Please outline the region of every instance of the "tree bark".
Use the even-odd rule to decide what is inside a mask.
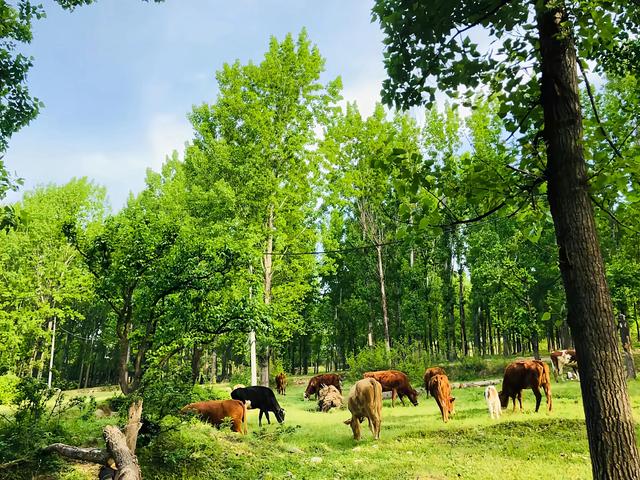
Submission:
[[[48,379],[47,385],[50,389],[52,386],[53,368],[55,353],[56,325],[57,327],[57,317],[53,315],[52,324],[52,329],[51,327],[52,334],[50,354],[49,362]]]
[[[141,420],[143,400],[137,400],[129,407],[128,416],[128,422],[124,429],[124,433],[126,440],[126,444],[131,453],[135,455],[138,433],[142,425]]]
[[[273,266],[273,245],[274,215],[274,206],[270,205],[268,210],[267,227],[268,234],[266,244],[265,253],[263,257],[264,287],[264,293],[263,300],[265,305],[271,304],[272,292]],[[261,385],[269,387],[269,361],[270,351],[269,346],[266,346],[261,360]]]
[[[541,98],[544,115],[544,136],[547,154],[548,201],[554,222],[559,254],[559,263],[567,299],[568,319],[579,359],[579,372],[582,379],[581,386],[594,479],[640,479],[640,462],[631,410],[615,328],[612,303],[608,289],[588,186],[587,170],[582,147],[583,138],[582,121],[577,74],[577,58],[571,35],[561,25],[569,20],[562,4],[545,0],[538,13],[538,26],[542,72]]]
[[[458,272],[459,288],[459,308],[460,320],[461,336],[462,350],[465,357],[469,354],[466,333],[466,320],[464,304],[464,296],[463,273],[463,267],[462,267],[460,255],[458,255],[459,268]]]
[[[376,246],[377,262],[377,266],[380,288],[383,323],[385,346],[386,351],[390,352],[390,344],[389,323],[387,299],[385,281],[384,268],[382,252],[382,246],[378,244]]]

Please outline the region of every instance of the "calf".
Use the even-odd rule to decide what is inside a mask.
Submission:
[[[319,394],[318,409],[324,412],[328,412],[332,408],[339,408],[342,406],[343,400],[342,396],[335,386],[330,385],[328,386],[324,386],[320,389]]]
[[[438,374],[442,375],[446,375],[444,369],[440,367],[431,367],[426,369],[423,376],[424,386],[427,397],[429,394],[429,382],[432,377]]]
[[[286,395],[286,387],[287,381],[286,376],[284,372],[280,372],[275,378],[276,384],[276,389],[278,393],[282,395]]]
[[[285,412],[278,403],[274,393],[270,388],[261,386],[249,386],[251,387],[237,388],[231,392],[231,398],[245,402],[249,401],[252,409],[259,409],[259,426],[261,426],[261,420],[264,413],[270,425],[269,411],[274,413],[278,422],[283,424],[285,416]]]
[[[187,405],[181,409],[181,413],[196,413],[205,421],[217,427],[221,425],[225,418],[232,418],[232,430],[236,432],[247,434],[247,425],[246,406],[242,401],[234,400],[211,400],[209,401],[196,402]]]
[[[380,436],[382,401],[382,387],[380,383],[372,378],[365,378],[355,383],[351,388],[348,399],[348,407],[352,415],[351,419],[345,421],[344,423],[351,426],[355,440],[360,440],[361,436],[360,424],[366,417],[375,440],[378,440]]]
[[[515,412],[515,402],[517,397],[522,412],[522,390],[526,388],[531,388],[536,398],[536,405],[535,412],[539,410],[541,399],[540,386],[544,389],[549,412],[552,408],[551,387],[549,369],[548,365],[542,361],[534,360],[526,360],[513,362],[506,367],[501,391],[499,392],[499,396],[502,408],[506,408],[511,397],[513,401],[513,409]]]
[[[578,379],[578,372],[577,367],[578,367],[576,351],[574,350],[558,350],[560,351],[555,351],[550,354],[555,381],[556,380],[557,382],[559,377],[562,378],[563,368],[566,366],[570,366]]]
[[[381,384],[383,391],[392,391],[392,406],[393,408],[396,396],[398,396],[404,406],[403,396],[407,396],[414,406],[418,406],[418,399],[417,401],[418,392],[411,387],[407,375],[402,372],[394,370],[386,370],[384,371],[364,372],[364,378],[374,378]]]
[[[319,390],[324,386],[332,385],[336,387],[339,392],[342,393],[341,386],[341,380],[340,376],[336,374],[331,373],[329,374],[323,374],[317,375],[311,378],[306,389],[304,393],[304,398],[307,399],[312,395],[315,394],[317,400],[318,396]]]
[[[499,397],[498,393],[496,389],[492,384],[485,389],[484,396],[488,407],[489,413],[491,419],[499,419],[501,414],[501,406]]]
[[[454,411],[454,404],[455,398],[451,396],[451,387],[447,376],[442,374],[437,374],[431,378],[428,385],[428,390],[434,398],[441,412],[442,418],[445,423],[448,421],[450,415],[453,415]]]

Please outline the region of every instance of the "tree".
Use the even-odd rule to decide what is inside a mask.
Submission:
[[[52,380],[56,332],[57,327],[65,327],[70,323],[82,321],[85,315],[80,305],[82,300],[91,298],[93,289],[92,282],[78,255],[62,235],[62,226],[71,220],[89,226],[102,220],[104,213],[105,191],[85,179],[75,179],[64,185],[39,187],[25,194],[23,200],[15,205],[15,212],[22,219],[15,229],[2,234],[0,245],[0,267],[3,272],[0,290],[0,370],[8,369],[22,375],[33,375],[40,378],[48,372],[50,385]]]
[[[217,74],[220,93],[216,103],[195,108],[190,117],[197,136],[188,150],[185,158],[190,187],[203,206],[217,201],[222,191],[235,212],[234,232],[241,249],[256,260],[251,262],[255,274],[260,273],[260,289],[256,292],[270,311],[273,327],[269,335],[262,338],[262,384],[268,384],[270,348],[277,346],[303,324],[301,314],[303,301],[311,287],[309,280],[315,264],[313,257],[288,255],[288,251],[302,251],[314,249],[317,237],[315,225],[317,192],[314,188],[319,178],[317,154],[314,150],[316,139],[314,128],[325,118],[339,97],[341,85],[339,78],[324,85],[318,80],[324,68],[324,60],[303,29],[296,40],[289,33],[282,42],[272,38],[263,60],[258,64],[226,64]],[[208,214],[202,208],[198,215],[204,219]]]
[[[492,93],[502,99],[502,112],[509,130],[525,132],[523,154],[514,170],[526,178],[535,177],[546,180],[548,201],[559,249],[559,264],[565,290],[568,310],[567,317],[580,359],[581,385],[594,478],[640,478],[640,464],[630,406],[615,329],[614,314],[606,280],[589,190],[588,174],[583,149],[583,123],[578,86],[578,65],[587,60],[595,60],[601,69],[613,64],[622,69],[637,69],[640,7],[636,3],[598,1],[573,3],[570,9],[564,1],[545,0],[529,3],[502,1],[497,2],[378,0],[372,10],[386,34],[385,62],[389,76],[383,87],[385,101],[404,107],[433,101],[436,87],[427,83],[433,81],[453,97],[463,92],[468,100],[480,85],[487,85]],[[482,28],[494,43],[483,53],[466,33],[475,27]],[[546,165],[537,154],[539,137],[545,141]],[[516,196],[505,191],[506,200],[500,206],[517,204]]]

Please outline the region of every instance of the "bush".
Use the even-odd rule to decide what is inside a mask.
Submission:
[[[349,380],[354,381],[362,378],[364,372],[370,371],[392,369],[398,370],[407,374],[414,387],[421,384],[421,380],[425,369],[429,366],[429,358],[423,351],[421,347],[413,344],[405,345],[397,342],[388,354],[385,347],[382,344],[362,350],[355,356],[348,357],[347,362],[350,368],[347,376]]]
[[[185,405],[191,402],[192,396],[191,370],[190,367],[184,366],[163,370],[154,368],[150,368],[145,372],[142,383],[141,392],[144,402],[145,417],[154,421],[158,421],[168,414],[176,413]]]
[[[229,392],[223,389],[212,384],[201,384],[203,385],[195,384],[193,388],[191,401],[193,402],[211,400],[223,400],[231,398]]]
[[[0,376],[0,405],[5,404],[11,404],[15,397],[17,392],[16,388],[20,380],[17,376],[11,373],[7,373]]]
[[[378,370],[388,369],[391,365],[391,356],[387,352],[384,345],[379,344],[379,345],[361,350],[357,355],[347,357],[347,362],[350,368],[347,374],[348,380],[355,381],[362,378],[364,372]]]
[[[251,380],[251,373],[250,368],[244,365],[237,365],[229,379],[229,382],[232,386],[238,384],[249,385]]]

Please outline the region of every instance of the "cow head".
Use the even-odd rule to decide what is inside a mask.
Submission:
[[[418,405],[418,401],[417,398],[419,394],[415,389],[411,388],[410,389],[407,395],[413,405],[416,406]]]
[[[448,411],[449,409],[449,414],[452,415],[455,413],[455,408],[454,404],[455,400],[455,397],[449,397],[449,406]]]
[[[305,400],[309,398],[313,394],[317,393],[318,389],[317,379],[313,378],[309,381],[309,383],[305,391],[303,396]]]
[[[502,391],[501,390],[498,394],[502,408],[506,408],[508,407],[509,397],[507,394]]]
[[[283,423],[285,419],[285,410],[281,408],[278,408],[275,412],[275,414],[276,418],[279,423]]]

